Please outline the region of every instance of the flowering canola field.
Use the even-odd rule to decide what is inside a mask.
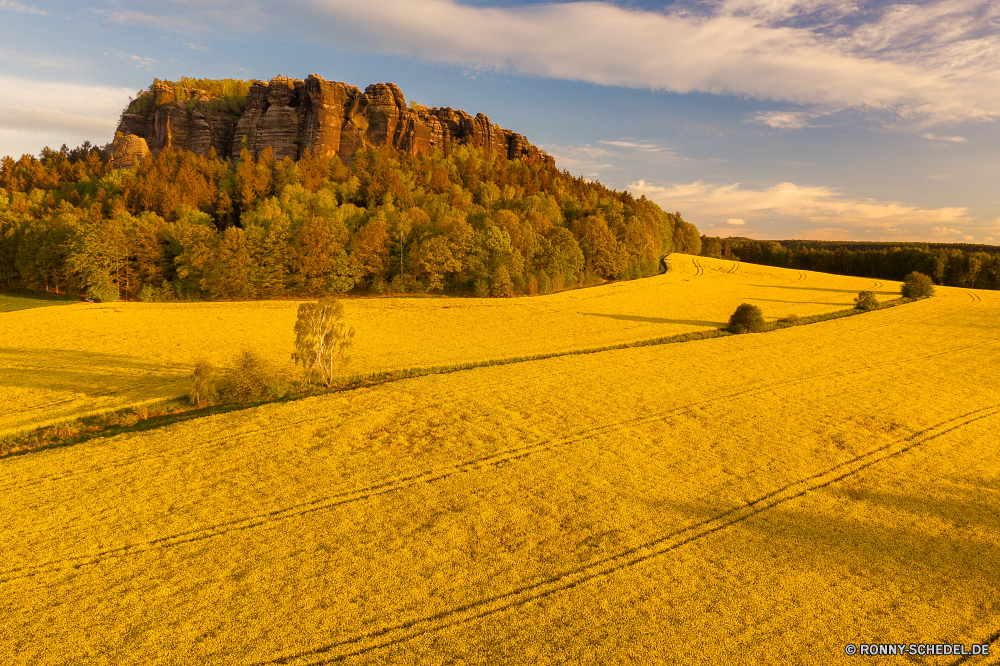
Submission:
[[[346,374],[446,365],[603,346],[724,326],[738,304],[746,299],[759,305],[771,320],[793,313],[804,316],[851,307],[857,291],[875,287],[886,299],[897,293],[899,284],[758,266],[685,255],[670,255],[670,272],[661,276],[531,298],[508,299],[396,298],[348,300],[345,316],[357,331],[353,361],[344,370]],[[15,312],[0,312],[0,403],[12,408],[0,413],[0,437],[74,418],[146,404],[187,394],[192,365],[202,356],[222,366],[242,347],[256,348],[279,364],[281,370],[292,377],[293,327],[299,302],[291,301],[264,302],[145,304],[141,303],[75,304]]]
[[[1000,647],[1000,478],[996,384],[1000,371],[1000,293],[942,288],[934,298],[883,311],[769,333],[569,356],[404,380],[370,388],[262,406],[0,460],[0,651],[12,664],[450,664],[903,663],[903,658],[846,657],[847,643],[993,643],[990,657],[960,663],[997,663]],[[713,297],[707,287],[701,300],[662,318],[712,318]],[[768,298],[796,300],[795,283],[771,277]],[[603,313],[641,299],[640,289],[671,291],[650,279]],[[737,276],[706,268],[701,279],[723,285]],[[798,301],[764,313],[810,313]],[[959,664],[955,657],[918,657],[914,663]],[[818,304],[853,294],[814,290]],[[596,345],[565,330],[563,344]],[[602,312],[594,301],[575,305],[577,312]],[[461,337],[443,326],[443,341]]]

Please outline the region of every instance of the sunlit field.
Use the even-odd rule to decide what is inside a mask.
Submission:
[[[913,657],[909,664],[997,663],[1000,652],[1000,403],[1000,294],[940,287],[935,297],[891,309],[767,333],[553,358],[431,376],[232,412],[0,460],[0,654],[11,664],[755,664],[908,663],[905,657],[846,657],[846,643],[990,643],[991,658]],[[741,301],[755,302],[770,318],[843,309],[873,281],[673,256],[673,272],[657,278],[517,301],[396,300],[352,301],[348,310],[358,330],[357,368],[404,367],[588,347],[721,325]],[[3,354],[25,364],[14,377],[31,377],[42,349],[63,350],[33,382],[39,396],[81,395],[77,410],[91,409],[89,387],[111,382],[109,403],[178,392],[195,350],[222,360],[233,346],[246,343],[288,354],[295,303],[166,306],[116,305],[16,313],[20,334],[4,326]],[[93,339],[105,317],[137,326],[137,340]],[[35,340],[27,321],[44,314],[53,335]],[[8,383],[8,403],[28,393],[23,379]],[[889,283],[874,288],[883,299],[899,290]]]
[[[344,369],[345,374],[434,366],[574,350],[714,328],[725,325],[736,306],[745,301],[758,304],[770,321],[791,314],[803,316],[850,308],[859,289],[874,289],[881,300],[898,296],[898,284],[674,254],[670,256],[670,270],[666,275],[528,298],[506,299],[408,298],[351,299],[346,306],[347,319],[357,330],[354,358]],[[194,361],[203,356],[222,366],[242,347],[256,348],[270,358],[289,376],[296,374],[291,358],[297,301],[155,304],[131,303],[86,303],[0,314],[0,401],[11,408],[0,413],[0,436],[80,417],[185,395]]]

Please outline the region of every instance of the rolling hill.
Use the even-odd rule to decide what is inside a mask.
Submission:
[[[515,300],[411,299],[350,300],[346,306],[360,343],[352,372],[563,352],[551,358],[466,370],[252,408],[0,460],[0,610],[0,651],[20,663],[268,664],[383,663],[851,663],[843,648],[850,643],[990,643],[996,654],[1000,620],[1000,475],[996,463],[999,294],[941,287],[935,297],[886,310],[767,333],[580,354],[574,351],[719,326],[740,302],[756,302],[770,319],[844,309],[860,288],[895,294],[896,284],[675,255],[665,276]],[[2,396],[18,416],[2,424],[8,431],[63,417],[170,396],[179,392],[196,351],[222,361],[239,344],[253,344],[287,358],[295,303],[69,306],[3,314],[3,363],[13,365]],[[98,333],[129,330],[136,341]]]

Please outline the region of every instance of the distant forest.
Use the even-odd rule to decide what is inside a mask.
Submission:
[[[639,199],[541,164],[531,165],[464,145],[450,145],[427,156],[411,156],[389,148],[363,150],[348,167],[338,159],[306,154],[300,161],[275,160],[269,149],[256,161],[244,150],[238,162],[167,149],[129,169],[111,169],[105,151],[85,145],[77,149],[43,150],[40,157],[4,158],[0,164],[0,288],[115,295],[126,300],[245,299],[314,296],[331,293],[446,292],[493,296],[542,293],[612,279],[630,279],[657,273],[658,257],[671,252],[700,253],[702,240],[695,227],[643,197]]]
[[[907,273],[915,271],[928,275],[939,285],[1000,290],[1000,247],[985,245],[931,243],[907,243],[785,240],[781,241],[762,241],[743,238],[720,238],[703,236],[701,254],[705,256],[738,260],[752,263],[853,276],[902,281]]]

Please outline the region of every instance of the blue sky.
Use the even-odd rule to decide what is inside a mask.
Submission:
[[[122,107],[155,77],[262,78],[316,74],[362,87],[381,80],[398,83],[409,101],[486,113],[495,122],[521,133],[556,157],[559,168],[650,197],[669,210],[678,210],[705,233],[770,238],[1000,242],[1000,4],[994,0],[907,2],[859,0],[773,0],[554,2],[422,0],[291,0],[280,4],[230,0],[96,1],[85,4],[40,0],[0,0],[0,154],[37,153],[43,145],[109,142]]]

